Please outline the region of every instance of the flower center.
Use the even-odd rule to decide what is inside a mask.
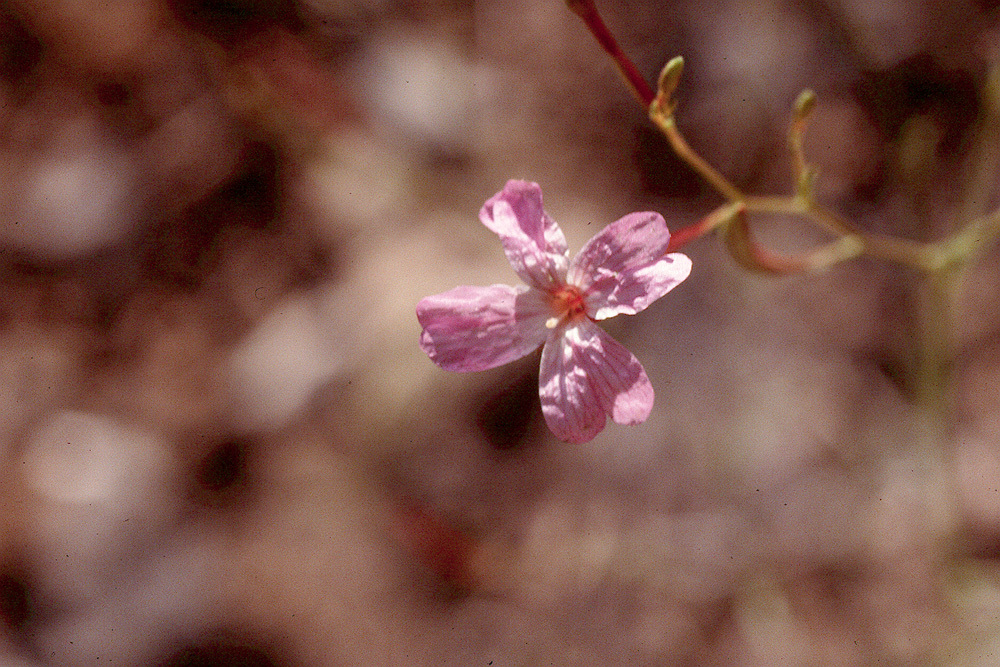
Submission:
[[[555,315],[546,322],[546,326],[551,329],[563,322],[573,322],[581,319],[586,316],[586,303],[583,295],[578,288],[571,286],[563,286],[552,292],[550,304]]]

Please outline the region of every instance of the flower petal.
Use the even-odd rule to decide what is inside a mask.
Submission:
[[[542,290],[549,290],[564,283],[569,260],[567,242],[560,228],[543,210],[541,188],[535,183],[511,180],[506,185],[503,190],[487,200],[480,212],[480,219],[485,226],[500,236],[506,256],[517,273],[527,284]]]
[[[589,315],[595,319],[604,319],[621,313],[634,314],[644,309],[685,279],[691,271],[691,261],[687,256],[677,253],[665,255],[670,236],[663,217],[653,211],[628,214],[607,227],[591,239],[574,259],[568,271],[568,282],[580,288],[586,296]]]
[[[419,345],[436,364],[446,370],[460,372],[480,371],[506,364],[530,353],[542,344],[549,332],[544,323],[552,313],[539,292],[526,287],[513,287],[505,285],[494,285],[486,287],[461,286],[444,293],[422,299],[416,309],[418,319],[423,328]]]
[[[630,352],[593,323],[585,320],[579,324],[556,333],[547,341],[542,354],[540,373],[540,396],[543,414],[549,427],[558,438],[569,442],[580,443],[589,441],[603,429],[608,415],[618,424],[639,424],[649,416],[654,400],[653,388],[642,366]]]

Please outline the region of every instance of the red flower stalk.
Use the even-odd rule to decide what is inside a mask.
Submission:
[[[592,0],[566,0],[568,7],[581,18],[597,41],[604,50],[615,62],[620,72],[644,107],[647,107],[654,101],[655,93],[634,64],[618,45],[617,41],[606,25]]]

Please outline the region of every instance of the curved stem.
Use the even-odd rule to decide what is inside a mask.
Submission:
[[[844,244],[861,246],[859,252],[841,252],[836,255],[846,259],[862,254],[914,268],[925,272],[934,271],[949,262],[948,253],[940,244],[929,244],[866,232],[826,208],[796,197],[760,197],[752,196],[733,200],[741,204],[747,213],[783,214],[801,216],[835,237]],[[714,213],[705,219],[675,232],[668,251],[675,251],[719,226],[724,221],[716,218]],[[807,259],[803,267],[828,266],[826,262],[816,263]],[[708,224],[709,217],[713,221]]]
[[[983,246],[985,237],[991,240],[1000,233],[1000,212],[980,218],[981,224],[972,224],[948,244],[928,244],[866,232],[833,211],[815,203],[808,192],[789,197],[748,197],[734,184],[690,147],[677,127],[670,104],[654,104],[657,96],[630,59],[622,50],[606,25],[592,0],[566,0],[567,6],[582,19],[602,48],[613,60],[639,101],[648,109],[650,118],[667,139],[676,155],[685,162],[721,195],[731,203],[745,203],[747,212],[787,213],[802,216],[835,237],[859,239],[863,246],[862,254],[930,272],[949,262],[960,244]],[[800,140],[808,110],[803,108],[797,111],[791,134],[793,155],[801,178],[808,168]],[[676,249],[706,233],[713,226],[698,223],[677,231],[671,243],[671,250]]]

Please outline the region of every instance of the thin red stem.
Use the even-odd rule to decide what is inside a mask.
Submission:
[[[728,222],[736,212],[744,208],[743,204],[736,205],[730,204],[716,209],[702,218],[697,222],[679,229],[670,236],[666,253],[673,252],[678,250],[689,243]]]
[[[615,38],[606,25],[592,0],[566,0],[568,7],[583,20],[592,34],[599,44],[614,61],[622,75],[630,85],[634,93],[642,104],[647,107],[652,103],[656,94],[634,64],[619,46]]]
[[[674,252],[679,250],[690,242],[702,236],[706,232],[704,221],[689,225],[679,229],[672,233],[668,243],[667,252]]]

